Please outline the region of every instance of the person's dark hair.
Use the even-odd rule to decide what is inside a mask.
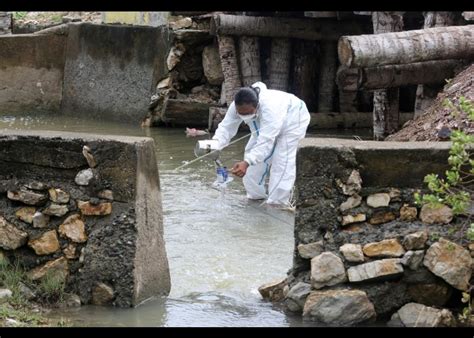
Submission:
[[[260,88],[256,87],[243,87],[236,93],[235,98],[235,105],[239,106],[243,104],[250,104],[255,107],[257,107],[259,100],[259,98]]]

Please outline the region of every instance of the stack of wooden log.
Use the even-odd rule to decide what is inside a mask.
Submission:
[[[400,124],[398,87],[413,84],[418,85],[415,109],[415,118],[428,108],[445,82],[472,63],[474,56],[474,25],[468,25],[457,17],[455,12],[424,12],[424,29],[403,31],[403,12],[371,12],[375,35],[343,36],[338,41],[338,54],[341,66],[338,72],[337,82],[340,89],[348,92],[362,89],[374,91],[374,108],[373,112],[374,124],[374,138],[380,140],[399,129]]]

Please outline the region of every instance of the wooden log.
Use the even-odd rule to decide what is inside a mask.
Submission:
[[[257,37],[241,36],[243,37],[239,37],[239,54],[240,66],[242,77],[242,82],[244,86],[248,86],[258,81],[262,80],[261,74],[259,42]]]
[[[319,59],[318,56],[319,43],[315,41],[303,40],[298,39],[293,42],[292,78],[290,92],[291,92],[303,100],[310,111],[314,111],[318,110],[317,102],[318,104],[317,90],[314,89],[318,86]]]
[[[432,104],[435,99],[438,92],[442,87],[441,85],[444,81],[444,79],[437,82],[432,83],[434,86],[426,85],[419,84],[416,91],[415,108],[414,107],[415,114],[415,118],[422,114],[422,113],[428,106]],[[441,27],[454,25],[455,21],[455,16],[453,12],[433,11],[423,12],[424,18],[424,28]]]
[[[291,44],[290,39],[284,38],[273,38],[272,41],[271,47],[270,70],[269,87],[271,89],[286,91],[288,90],[289,78],[290,65],[291,55]]]
[[[474,57],[474,25],[459,26],[439,27],[417,30],[368,35],[352,36],[343,36],[339,39],[338,46],[338,54],[340,62],[348,67],[371,67],[392,64],[403,64],[434,60],[459,59],[469,59]]]
[[[309,18],[268,17],[259,17],[241,16],[220,14],[214,16],[211,22],[211,26],[210,33],[216,35],[237,35],[270,37],[281,38],[294,38],[312,40],[336,40],[343,35],[352,34],[363,34],[363,26],[358,21],[350,21],[340,22],[336,20],[317,20]]]
[[[225,101],[229,106],[234,99],[235,94],[242,85],[240,77],[238,65],[237,61],[237,57],[235,45],[234,38],[230,36],[223,36],[219,35],[218,38],[219,52],[224,78],[223,88],[225,97]]]
[[[308,129],[312,130],[323,129],[333,129],[338,128],[342,129],[361,128],[372,128],[373,124],[373,116],[372,112],[325,112],[327,113],[318,112],[316,113],[310,113],[311,119]],[[400,126],[413,118],[413,113],[401,113]]]
[[[374,92],[373,123],[373,135],[375,140],[383,140],[386,136],[399,129],[399,88],[389,88],[391,89],[378,90]],[[372,19],[375,34],[386,33],[392,31],[401,31],[403,28],[403,17],[401,12],[372,12]]]
[[[208,127],[209,115],[209,109],[211,105],[202,102],[190,100],[171,99],[167,99],[164,104],[161,114],[161,121],[166,125],[174,127]]]
[[[409,85],[424,84],[433,84],[444,83],[445,80],[453,77],[458,69],[469,62],[465,60],[439,60],[437,61],[428,61],[409,64],[397,65],[390,65],[378,67],[362,68],[349,68],[341,67],[337,74],[337,83],[340,88],[346,91],[382,89]]]
[[[330,41],[325,41],[320,44],[321,53],[320,64],[320,71],[318,103],[318,112],[329,112],[334,111],[335,94],[336,86],[337,58],[337,43]]]

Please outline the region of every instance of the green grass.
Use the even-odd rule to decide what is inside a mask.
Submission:
[[[64,279],[60,275],[59,277],[52,273],[49,272],[41,279],[37,289],[39,296],[43,302],[50,304],[61,302],[64,300],[65,292],[65,283]]]
[[[9,300],[10,303],[15,306],[25,306],[28,302],[21,292],[20,287],[21,283],[28,285],[26,281],[27,279],[26,274],[22,268],[17,264],[10,264],[4,260],[0,260],[0,284],[4,287],[12,291],[12,296]]]
[[[21,11],[17,12],[13,12],[13,18],[16,20],[20,20],[26,17],[27,13],[26,11]]]

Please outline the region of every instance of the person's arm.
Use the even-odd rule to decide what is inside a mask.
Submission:
[[[242,121],[237,115],[234,102],[232,102],[228,109],[224,118],[219,124],[217,129],[212,139],[218,141],[218,148],[222,149],[228,145],[230,141],[237,133],[239,126]]]
[[[261,113],[261,120],[259,133],[256,144],[245,154],[244,161],[251,165],[255,165],[262,162],[271,155],[276,138],[281,130],[286,114],[278,113],[280,109],[287,109],[278,104],[278,100],[272,104],[268,105]]]

